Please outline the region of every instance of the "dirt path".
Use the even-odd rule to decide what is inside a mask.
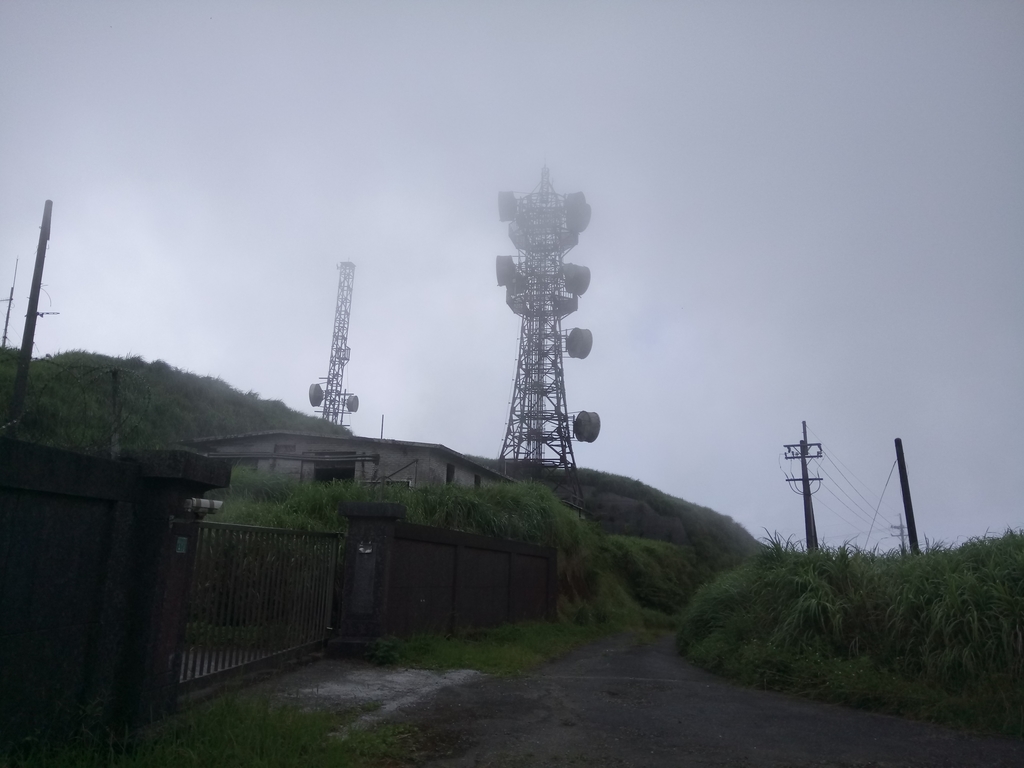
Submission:
[[[654,645],[638,646],[622,635],[583,648],[525,678],[506,680],[483,676],[438,689],[428,697],[393,712],[389,718],[417,724],[440,736],[439,743],[450,744],[450,754],[425,763],[430,766],[514,768],[521,766],[732,766],[743,767],[922,766],[1012,768],[1024,767],[1024,742],[971,736],[925,724],[736,687],[685,662],[674,651],[669,637]]]

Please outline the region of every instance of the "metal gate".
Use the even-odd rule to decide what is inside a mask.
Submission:
[[[202,521],[200,525],[180,678],[186,690],[207,685],[225,673],[272,665],[288,655],[297,656],[323,646],[329,634],[341,534],[277,529]]]

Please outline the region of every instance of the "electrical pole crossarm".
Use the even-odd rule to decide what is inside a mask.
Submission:
[[[785,459],[796,459],[801,458],[801,444],[788,444],[783,446],[786,451]],[[807,458],[823,458],[822,443],[806,443],[807,449],[816,448],[817,454],[807,454]]]

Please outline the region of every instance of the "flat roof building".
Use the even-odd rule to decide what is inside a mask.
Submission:
[[[288,431],[264,431],[236,435],[200,438],[181,443],[209,457],[228,460],[234,464],[253,467],[258,471],[280,473],[302,481],[354,480],[367,483],[383,482],[406,483],[411,487],[450,483],[473,486],[509,481],[507,477],[443,445],[426,443],[352,436],[330,436]]]

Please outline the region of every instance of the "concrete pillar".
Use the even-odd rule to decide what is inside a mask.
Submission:
[[[395,521],[405,518],[406,510],[402,504],[367,502],[347,502],[339,505],[338,515],[348,521],[343,570],[344,575],[341,619],[339,636],[328,643],[328,654],[332,656],[361,654],[371,642],[387,633],[387,598],[391,559],[394,543]]]

